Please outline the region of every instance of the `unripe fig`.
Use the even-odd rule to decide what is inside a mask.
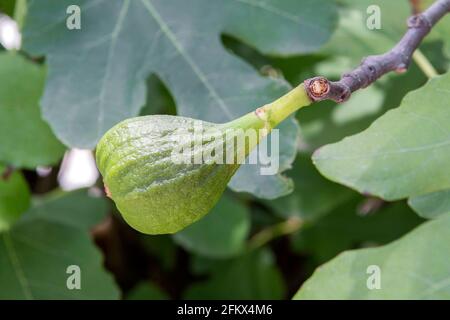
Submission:
[[[101,139],[97,146],[96,159],[98,167],[103,177],[107,194],[113,199],[126,222],[139,231],[148,234],[174,233],[193,223],[209,212],[222,195],[229,181],[246,157],[265,135],[298,108],[310,103],[302,85],[276,101],[233,121],[223,124],[216,124],[178,116],[156,115],[132,118],[124,121],[111,128]],[[249,134],[249,129],[257,133],[255,137]]]

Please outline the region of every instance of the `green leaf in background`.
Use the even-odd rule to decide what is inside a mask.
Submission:
[[[346,249],[385,244],[398,238],[410,231],[419,224],[423,222],[405,203],[383,203],[381,208],[375,208],[374,212],[366,212],[371,201],[378,201],[374,199],[365,199],[360,196],[353,196],[350,200],[335,208],[325,216],[311,224],[306,225],[292,237],[294,249],[301,254],[307,254],[313,257],[315,264],[321,264],[327,261]]]
[[[191,256],[190,263],[190,271],[196,276],[203,276],[211,272],[218,263],[222,263],[224,261],[212,258],[208,258],[204,256],[196,255],[195,254]]]
[[[450,32],[450,20],[448,17],[444,17],[431,31],[427,37],[428,39],[442,41],[444,45],[444,51],[447,57],[450,58],[450,38],[447,36]],[[423,10],[430,6],[436,0],[422,0],[420,4],[421,4],[421,9]]]
[[[176,261],[176,256],[178,247],[175,244],[171,235],[156,235],[148,236],[150,235],[139,234],[139,242],[142,246],[146,253],[150,255],[158,261],[158,262],[165,271],[169,271],[173,269],[175,265]]]
[[[0,299],[111,299],[118,298],[119,293],[112,277],[103,270],[101,254],[92,242],[86,229],[99,219],[86,216],[100,217],[106,214],[106,206],[102,204],[105,200],[100,198],[92,199],[81,190],[58,198],[46,201],[29,210],[10,230],[0,233],[0,282],[2,286],[0,290]],[[81,271],[81,290],[69,290],[67,286],[67,279],[71,274],[67,273],[68,267],[73,265],[78,266]]]
[[[443,190],[419,196],[412,197],[408,200],[408,204],[422,217],[429,219],[433,219],[445,214],[450,213],[450,190]]]
[[[289,89],[287,82],[262,77],[253,68],[225,50],[220,41],[221,33],[230,34],[267,54],[287,55],[311,52],[318,49],[329,38],[335,23],[335,7],[332,1],[320,0],[214,0],[167,0],[109,1],[107,5],[101,1],[46,1],[30,1],[23,37],[25,49],[33,55],[46,55],[49,68],[49,75],[42,103],[44,116],[62,141],[71,146],[92,148],[107,129],[123,119],[137,115],[145,102],[145,80],[150,73],[156,73],[173,94],[180,115],[215,122],[227,122],[277,98]],[[231,182],[231,186],[234,190],[251,192],[259,197],[274,198],[292,192],[292,182],[280,176],[260,176],[258,166],[244,165]],[[282,125],[280,149],[281,154],[280,169],[288,169],[294,158],[298,127],[292,118]],[[68,30],[65,24],[67,7],[74,4],[80,5],[83,17],[81,30]],[[97,23],[100,16],[103,23]]]
[[[376,0],[337,0],[340,5],[339,9],[340,21],[338,28],[328,44],[325,46],[324,51],[331,55],[344,57],[354,67],[361,62],[361,58],[369,55],[380,54],[391,49],[398,41],[405,32],[407,28],[406,22],[411,13],[411,8],[408,1]],[[367,26],[367,21],[370,16],[367,11],[370,6],[379,6],[381,14],[381,29],[369,29]]]
[[[80,189],[69,193],[59,191],[48,194],[43,198],[38,198],[35,200],[36,204],[29,212],[28,214],[23,216],[23,220],[34,219],[40,219],[71,226],[86,230],[101,222],[105,218],[108,208],[107,201],[103,198],[98,198],[89,195],[88,191],[84,189]]]
[[[140,112],[141,116],[147,115],[158,114],[165,114],[176,115],[176,108],[175,103],[173,99],[167,89],[161,81],[155,76],[151,75],[147,80],[147,92],[146,103]]]
[[[226,258],[238,254],[243,250],[250,231],[250,214],[245,206],[229,196],[224,195],[210,213],[203,218],[192,225],[174,235],[174,240],[185,249],[194,253],[214,258]]]
[[[292,178],[295,184],[295,191],[289,195],[272,201],[265,201],[265,204],[270,207],[280,216],[284,218],[288,218],[295,216],[305,221],[312,221],[331,211],[335,207],[349,199],[354,193],[350,190],[337,184],[333,183],[321,176],[313,165],[308,155],[303,154],[299,154],[293,165],[293,169],[289,171],[287,175]]]
[[[450,120],[450,110],[447,103],[450,98],[450,73],[433,79],[425,86],[407,95],[399,108],[390,111],[376,121],[364,132],[318,150],[313,157],[315,164],[321,173],[332,180],[356,189],[363,193],[369,193],[391,200],[442,190],[450,187],[450,172],[447,167],[450,159],[450,132],[447,128]]]
[[[26,181],[21,173],[16,171],[6,178],[0,178],[0,232],[9,229],[16,220],[19,219],[20,215],[27,210],[30,204],[30,191]],[[0,173],[6,169],[0,165]]]
[[[0,13],[3,13],[11,17],[12,17],[14,13],[15,1],[17,0],[2,0],[0,3]]]
[[[47,124],[42,120],[38,102],[42,94],[46,75],[45,69],[41,66],[34,64],[18,54],[2,52],[0,56],[0,107],[0,161],[15,167],[32,169],[40,165],[51,165],[56,163],[63,155],[65,148],[55,137]]]
[[[436,34],[436,38],[440,40],[443,40],[444,46],[444,51],[446,55],[447,58],[450,58],[450,40],[448,36],[450,32],[450,20],[447,16],[447,18],[443,19],[443,21],[438,24],[434,30],[433,28],[433,33],[431,34]]]
[[[156,285],[150,282],[141,282],[132,289],[126,296],[126,300],[167,300],[168,296]]]
[[[219,263],[213,268],[211,278],[207,281],[201,282],[190,287],[185,294],[185,299],[279,299],[283,298],[284,286],[283,280],[281,275],[274,263],[274,258],[269,251],[263,250],[259,250],[239,257],[229,261]]]
[[[293,299],[446,299],[450,299],[450,261],[447,256],[450,249],[450,235],[448,231],[450,227],[450,214],[441,218],[425,223],[399,240],[383,247],[345,252],[320,268],[313,275],[301,288]],[[380,271],[380,289],[369,290],[367,283],[369,277],[368,270],[369,266],[378,266]]]

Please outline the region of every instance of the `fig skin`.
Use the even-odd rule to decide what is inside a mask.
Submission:
[[[229,181],[239,167],[239,164],[198,164],[174,161],[172,150],[187,143],[186,132],[178,129],[183,128],[190,131],[199,120],[174,116],[146,116],[125,120],[108,131],[103,137],[97,146],[96,159],[98,167],[104,179],[105,188],[109,192],[109,197],[113,199],[126,222],[138,231],[148,234],[155,234],[174,233],[193,223],[209,212],[219,199],[224,191]],[[220,128],[220,125],[205,122],[201,122],[204,128]],[[214,148],[214,145],[203,144],[203,148]]]

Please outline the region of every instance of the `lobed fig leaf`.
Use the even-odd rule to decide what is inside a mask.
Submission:
[[[177,116],[157,115],[138,117],[126,120],[111,128],[101,139],[97,146],[96,159],[98,167],[103,177],[107,193],[115,202],[126,222],[139,231],[150,234],[174,233],[193,223],[208,213],[220,198],[230,180],[242,162],[263,138],[278,124],[299,108],[310,103],[304,87],[302,84],[281,98],[256,110],[228,123],[218,124]]]

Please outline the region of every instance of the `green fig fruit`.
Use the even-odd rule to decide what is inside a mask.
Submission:
[[[156,115],[132,118],[124,121],[111,128],[101,139],[97,146],[96,155],[97,165],[103,177],[107,194],[113,199],[126,222],[137,230],[147,234],[174,233],[193,223],[209,212],[219,199],[231,178],[251,151],[272,129],[297,109],[311,103],[302,84],[276,101],[233,121],[221,125],[178,116]],[[254,137],[247,133],[251,130],[258,133]]]

